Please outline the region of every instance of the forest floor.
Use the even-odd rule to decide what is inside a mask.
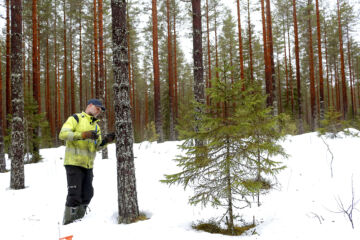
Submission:
[[[109,159],[103,161],[98,153],[94,169],[94,197],[90,205],[90,211],[83,220],[65,226],[61,226],[66,195],[66,177],[63,165],[64,147],[40,150],[44,160],[38,164],[25,164],[25,190],[10,190],[10,173],[0,173],[0,239],[13,240],[53,240],[72,235],[74,240],[132,240],[154,239],[158,240],[179,239],[212,240],[228,239],[261,240],[276,240],[343,239],[350,240],[360,239],[360,137],[341,136],[335,139],[325,139],[331,153],[321,138],[315,132],[296,136],[289,136],[281,143],[289,155],[289,159],[276,159],[283,162],[288,167],[278,175],[279,184],[268,195],[261,197],[261,207],[254,203],[251,208],[236,211],[246,223],[251,223],[255,219],[257,226],[241,236],[233,237],[193,230],[192,225],[202,221],[206,221],[220,217],[224,214],[224,209],[188,205],[188,199],[192,192],[190,188],[184,190],[182,186],[168,186],[160,182],[164,175],[174,173],[180,170],[172,159],[181,153],[177,146],[182,142],[166,142],[161,144],[145,142],[134,145],[138,200],[140,210],[150,219],[127,225],[117,223],[117,188],[115,144],[109,145]],[[354,230],[346,214],[341,213],[341,204],[346,211],[351,205],[354,196],[354,209],[352,215]],[[10,162],[7,160],[7,168],[10,169]]]

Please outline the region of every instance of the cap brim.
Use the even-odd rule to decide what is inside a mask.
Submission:
[[[101,111],[105,111],[105,107],[97,105],[94,106],[99,107],[103,110]]]

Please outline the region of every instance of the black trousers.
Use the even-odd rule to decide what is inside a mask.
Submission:
[[[92,183],[93,179],[93,170],[77,166],[67,165],[65,166],[67,177],[67,183],[68,193],[66,201],[66,206],[71,207],[75,207],[84,204],[88,205],[90,202],[94,194]]]

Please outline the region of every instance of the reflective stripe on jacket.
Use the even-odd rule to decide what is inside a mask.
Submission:
[[[79,122],[72,116],[69,117],[63,125],[61,130],[59,134],[59,139],[66,141],[66,145],[64,165],[71,165],[83,167],[89,169],[93,168],[94,161],[96,154],[96,152],[104,147],[100,147],[101,140],[101,131],[97,119],[89,115],[84,112],[77,114]],[[91,139],[82,139],[81,133],[87,131],[96,130],[99,137],[96,141]]]

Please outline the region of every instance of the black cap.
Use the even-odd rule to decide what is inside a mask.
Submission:
[[[105,111],[105,107],[104,107],[99,99],[90,99],[87,104],[87,105],[92,104],[96,106],[97,107],[99,107],[103,110],[101,111]]]

